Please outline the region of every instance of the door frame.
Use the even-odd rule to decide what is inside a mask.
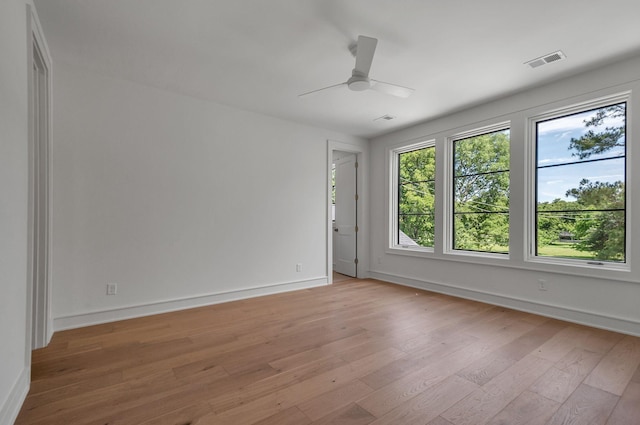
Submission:
[[[364,176],[363,167],[365,151],[361,148],[357,146],[332,140],[327,140],[327,184],[326,188],[327,194],[327,225],[326,229],[327,251],[327,264],[326,268],[327,274],[327,284],[333,284],[333,239],[332,216],[331,212],[332,204],[332,182],[331,175],[334,151],[352,153],[356,155],[356,160],[359,165],[356,170],[356,190],[359,197],[356,208],[357,220],[359,230],[356,234],[356,254],[359,261],[356,270],[358,278],[365,277],[368,262],[363,260],[364,254],[361,249],[365,246],[365,236],[364,201],[367,197],[363,197],[364,192],[363,188]]]
[[[52,302],[51,280],[52,226],[52,122],[52,60],[36,10],[31,5],[27,5],[28,89],[29,115],[28,138],[29,199],[28,204],[27,300],[27,331],[26,335],[27,355],[30,361],[30,350],[47,346],[53,334],[51,301]],[[36,50],[45,74],[42,80],[44,87],[39,90],[34,83],[34,70]],[[34,94],[37,89],[41,98],[38,105],[33,104]],[[36,203],[35,198],[40,193],[40,200]],[[39,273],[44,279],[36,279]],[[41,132],[35,131],[37,125]]]
[[[332,172],[335,169],[335,181],[332,177],[335,187],[335,213],[336,221],[333,222],[332,248],[333,254],[332,263],[334,272],[338,272],[351,277],[358,277],[358,262],[354,260],[358,258],[358,243],[357,239],[358,227],[358,196],[357,187],[358,179],[357,172],[358,156],[354,153],[333,150]],[[341,248],[346,248],[345,243],[349,245],[348,256],[342,256],[348,252],[341,252]],[[343,177],[338,179],[340,173]],[[338,222],[338,216],[342,221]]]

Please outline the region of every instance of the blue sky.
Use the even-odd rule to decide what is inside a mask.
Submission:
[[[591,181],[609,182],[624,181],[624,151],[624,147],[617,147],[600,155],[593,155],[588,159],[609,158],[613,159],[603,161],[538,169],[538,202],[552,201],[557,198],[571,201],[576,199],[565,197],[567,190],[578,187],[581,179],[585,178]],[[573,151],[569,149],[571,139],[580,137],[590,129],[596,132],[605,128],[619,126],[624,124],[624,118],[607,118],[601,126],[586,128],[584,122],[595,115],[595,111],[586,112],[544,122],[538,123],[538,166],[558,164],[579,161],[578,156],[572,156]]]

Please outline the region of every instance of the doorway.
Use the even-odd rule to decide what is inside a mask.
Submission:
[[[331,279],[339,280],[358,277],[358,202],[358,153],[334,150],[330,152],[332,160],[331,174],[332,186],[331,240],[332,244],[331,261]]]
[[[27,310],[31,337],[28,343],[31,349],[41,348],[47,345],[52,335],[51,316],[50,266],[51,242],[51,201],[50,197],[51,165],[51,60],[41,28],[34,10],[30,9],[29,32],[31,52],[29,58],[29,144],[28,148],[29,162],[28,249],[28,278],[29,296]]]

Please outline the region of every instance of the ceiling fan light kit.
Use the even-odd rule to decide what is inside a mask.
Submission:
[[[352,75],[346,82],[315,90],[298,95],[301,97],[329,89],[346,85],[349,90],[356,91],[362,91],[372,89],[387,94],[402,98],[406,98],[413,93],[413,89],[393,84],[370,79],[369,74],[378,40],[374,38],[360,35],[356,44],[348,49],[355,55],[356,60],[355,67],[352,72]]]

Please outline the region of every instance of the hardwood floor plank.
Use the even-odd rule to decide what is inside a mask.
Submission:
[[[122,371],[115,371],[94,378],[83,380],[58,388],[53,389],[46,391],[36,392],[30,395],[24,402],[23,409],[29,411],[38,407],[64,399],[75,397],[80,395],[107,387],[123,383]]]
[[[266,362],[267,363],[289,355],[296,354],[325,344],[334,341],[363,332],[361,328],[354,328],[340,327],[337,329],[332,329],[322,326],[304,330],[254,346],[251,350],[236,351],[223,355],[219,357],[220,365],[232,375],[243,371],[257,364]]]
[[[190,404],[168,413],[159,415],[149,419],[143,419],[143,422],[139,422],[138,425],[178,425],[176,424],[183,425],[188,424],[195,425],[199,424],[204,425],[201,419],[212,412],[211,408],[206,401],[205,401],[194,404]],[[100,425],[104,425],[108,422],[104,422]]]
[[[376,337],[364,343],[349,349],[341,352],[335,355],[347,362],[355,361],[380,351],[386,350],[389,346],[389,342],[383,338]]]
[[[603,356],[598,353],[590,352],[580,348],[576,348],[561,360],[550,369],[535,383],[530,387],[530,391],[534,392],[549,399],[563,404],[598,363]]]
[[[631,425],[640,422],[640,383],[636,382],[630,382],[614,409],[606,425]]]
[[[640,365],[639,365],[631,379],[632,382],[640,383]]]
[[[427,425],[455,425],[440,416],[436,418],[428,423]]]
[[[626,336],[617,344],[612,349],[602,360],[585,380],[585,384],[604,390],[616,395],[621,395],[640,364],[640,338],[631,336]]]
[[[521,395],[510,403],[492,419],[488,423],[488,425],[545,425],[561,404],[539,395],[525,390]]]
[[[421,425],[436,418],[442,413],[470,393],[478,388],[478,386],[460,377],[453,375],[436,385],[401,404],[372,423],[372,425],[394,425],[399,423],[409,425]]]
[[[299,383],[325,373],[330,373],[337,368],[345,366],[347,363],[338,358],[331,356],[307,363],[297,368],[288,370],[247,384],[236,389],[230,390],[214,397],[213,394],[210,399],[210,405],[218,412],[231,409],[253,401],[259,398]]]
[[[374,391],[374,390],[362,382],[356,379],[339,388],[325,393],[311,399],[298,405],[298,408],[308,417],[312,420],[317,420],[334,411],[353,403]]]
[[[275,369],[282,371],[286,371],[300,366],[311,361],[318,360],[330,356],[339,356],[344,352],[362,345],[376,338],[368,332],[364,332],[333,341],[319,347],[274,360],[268,363]]]
[[[34,423],[52,421],[60,418],[61,422],[75,420],[88,410],[93,415],[102,408],[107,412],[119,398],[120,394],[127,394],[127,398],[138,396],[142,398],[145,392],[149,393],[149,388],[169,388],[173,382],[173,375],[171,371],[157,373],[143,379],[130,382],[126,382],[85,392],[72,397],[61,398],[47,404],[32,406],[27,406],[25,411],[30,419],[25,423]]]
[[[183,379],[193,377],[197,375],[207,375],[214,379],[224,377],[229,375],[223,367],[219,366],[215,360],[202,360],[172,368],[174,375],[177,379]]]
[[[307,416],[296,407],[291,407],[272,416],[255,423],[255,425],[307,425],[312,422]]]
[[[570,352],[574,349],[579,346],[581,341],[586,338],[588,331],[586,328],[571,325],[560,331],[543,344],[536,349],[535,354],[537,356],[555,362],[559,361]]]
[[[351,404],[318,420],[313,422],[313,425],[366,425],[371,423],[376,418],[356,404]]]
[[[588,385],[582,384],[578,388],[564,404],[559,408],[546,425],[561,425],[570,424],[581,425],[604,424],[618,401],[619,397]]]
[[[581,348],[585,350],[603,354],[607,353],[611,348],[623,338],[623,335],[580,325],[570,324],[568,327],[560,331],[544,344],[537,349],[536,354],[538,356],[553,361],[558,361],[575,348]]]
[[[457,373],[457,375],[480,386],[484,385],[496,376],[516,363],[516,360],[500,354],[498,353],[491,353],[491,355],[486,356],[473,364]]]
[[[459,350],[477,341],[477,338],[464,335],[455,334],[441,340],[430,340],[429,347],[425,346],[424,350],[415,354],[408,356],[390,364],[385,367],[375,371],[362,378],[362,381],[373,388],[378,389],[392,382],[419,370],[431,363],[436,359],[446,356]]]
[[[367,373],[406,355],[406,354],[394,348],[390,348],[384,351],[374,354],[321,374],[278,391],[271,393],[266,396],[228,410],[221,411],[216,410],[217,418],[229,424],[250,424],[285,409],[340,387],[367,374]]]
[[[430,363],[422,369],[395,381],[379,389],[357,402],[376,416],[380,417],[410,399],[436,385],[448,377],[490,351],[486,343],[482,342],[477,342],[447,356]]]
[[[638,425],[640,386],[640,345],[637,338],[449,296],[372,280],[353,280],[336,284],[59,332],[55,334],[49,347],[34,351],[32,359],[33,382],[17,420],[16,425],[276,425],[340,424],[363,425],[372,423],[457,425],[571,423]]]
[[[521,336],[500,348],[499,354],[517,361],[521,359],[543,344],[560,331],[566,328],[566,324],[557,320],[549,319]]]
[[[441,415],[444,418],[457,425],[484,425],[516,398],[552,366],[550,361],[531,355],[524,358],[455,405]]]

